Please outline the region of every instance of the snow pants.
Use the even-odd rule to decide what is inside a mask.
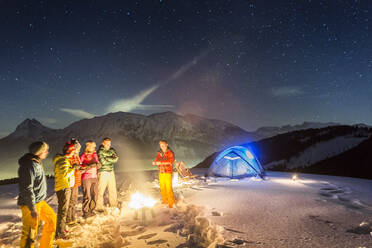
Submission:
[[[66,218],[67,223],[68,223],[72,222],[76,220],[76,206],[78,201],[78,197],[79,187],[72,187],[71,190],[71,195],[68,209],[67,214],[67,220]]]
[[[87,216],[92,213],[96,206],[98,194],[98,182],[97,178],[88,178],[82,180],[83,190],[83,205],[82,203],[83,216]]]
[[[110,207],[116,207],[117,205],[117,196],[116,181],[114,171],[103,171],[98,173],[98,196],[96,209],[99,210],[103,209],[104,201],[103,197],[106,189],[107,187],[108,193],[109,203]]]
[[[162,199],[162,203],[164,204],[168,204],[170,208],[172,208],[175,201],[172,186],[172,173],[159,173],[159,182]]]
[[[35,204],[36,211],[38,214],[39,218],[37,219],[32,218],[30,209],[24,205],[20,206],[22,213],[22,232],[20,244],[20,248],[34,248],[35,244],[35,240],[37,236],[38,227],[41,219],[44,223],[39,248],[51,248],[53,244],[53,241],[56,229],[56,215],[52,208],[44,201],[40,202]]]
[[[57,191],[56,193],[58,201],[57,225],[56,232],[56,237],[57,239],[63,237],[65,234],[66,226],[67,214],[69,206],[69,204],[71,196],[71,188],[65,188],[65,189]]]

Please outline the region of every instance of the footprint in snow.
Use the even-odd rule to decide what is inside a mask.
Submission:
[[[321,188],[319,194],[324,197],[329,198],[343,205],[344,207],[355,210],[367,210],[371,211],[372,207],[362,203],[357,199],[352,199],[349,194],[353,193],[352,192],[349,188],[345,187],[337,187],[329,184],[325,187]]]
[[[366,222],[362,222],[359,226],[349,229],[345,232],[356,234],[363,235],[367,234],[371,234],[372,232],[372,224],[370,224]]]
[[[184,225],[181,223],[175,223],[168,227],[163,230],[164,232],[168,232],[177,233],[177,230],[181,230],[182,229]]]
[[[146,230],[144,227],[140,226],[138,227],[134,230],[121,232],[120,234],[122,237],[135,236],[139,235],[147,231]]]
[[[143,235],[137,238],[138,239],[149,239],[157,235],[157,233],[149,233],[151,234]]]
[[[244,239],[234,238],[236,239],[226,241],[224,244],[220,244],[215,247],[218,248],[231,248],[237,246],[241,247],[241,245],[248,245],[252,244],[259,245],[263,244],[262,242],[258,241],[257,242],[245,240]]]
[[[162,244],[168,242],[167,240],[159,239],[158,240],[154,240],[154,241],[147,242],[147,245],[153,245]]]
[[[320,189],[326,191],[331,191],[337,189],[334,187],[329,187],[331,186],[322,188]]]
[[[250,243],[250,241],[248,241],[240,239],[235,239],[231,241],[231,243],[239,245],[241,245],[245,243]]]
[[[221,212],[215,211],[213,211],[211,212],[212,216],[222,216],[223,214]]]
[[[225,227],[224,229],[227,231],[234,232],[234,233],[247,234],[244,232],[240,231]]]

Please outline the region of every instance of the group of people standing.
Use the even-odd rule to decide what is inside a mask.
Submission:
[[[39,141],[32,143],[29,147],[29,152],[19,159],[19,168],[18,172],[19,180],[19,191],[18,204],[22,212],[22,223],[23,223],[20,247],[34,247],[35,240],[40,220],[44,221],[44,225],[39,247],[52,247],[54,235],[56,239],[63,239],[67,237],[66,225],[72,225],[76,224],[76,207],[78,200],[79,187],[82,186],[83,198],[82,207],[83,217],[86,218],[95,215],[96,212],[103,212],[104,204],[104,194],[107,188],[110,207],[117,207],[117,198],[116,181],[114,171],[114,165],[118,160],[118,156],[114,148],[111,147],[111,138],[104,138],[97,152],[96,151],[96,143],[92,141],[86,141],[84,152],[80,155],[81,146],[77,139],[72,139],[65,144],[61,154],[57,154],[53,159],[55,183],[54,187],[58,201],[58,211],[56,215],[51,207],[47,203],[45,199],[47,195],[47,186],[45,172],[41,161],[46,158],[49,152],[49,146],[46,142]]]
[[[76,207],[78,196],[79,187],[82,186],[83,198],[82,207],[83,217],[86,218],[93,216],[96,211],[103,212],[103,196],[106,189],[108,189],[109,201],[110,207],[116,207],[117,203],[116,181],[114,173],[114,165],[118,160],[118,156],[114,148],[111,147],[111,138],[104,138],[97,152],[96,151],[96,143],[92,141],[87,141],[85,145],[85,151],[79,156],[81,147],[80,143],[75,139],[68,141],[63,148],[63,153],[55,156],[53,160],[55,167],[55,190],[58,200],[57,226],[56,233],[56,238],[65,238],[66,234],[66,224],[71,225],[76,224]]]
[[[84,219],[91,216],[98,212],[103,212],[104,204],[103,197],[107,187],[110,207],[117,207],[117,196],[116,181],[114,171],[114,164],[119,160],[115,149],[111,147],[111,138],[104,138],[96,153],[96,142],[90,141],[85,142],[85,151],[80,155],[81,146],[77,139],[72,139],[65,144],[62,150],[62,154],[58,154],[53,158],[55,183],[55,190],[58,201],[58,210],[57,215],[45,200],[47,195],[47,187],[46,178],[42,162],[49,154],[49,145],[41,141],[34,142],[29,147],[29,152],[19,159],[19,191],[18,204],[22,212],[22,231],[20,247],[34,247],[35,241],[40,220],[44,222],[39,248],[52,247],[54,238],[63,239],[67,237],[66,225],[76,225],[76,207],[78,200],[79,187],[82,187],[83,196],[82,209]],[[159,167],[159,181],[162,200],[162,204],[172,208],[175,202],[172,186],[172,173],[175,156],[165,140],[161,140],[159,144],[160,148],[153,163]]]

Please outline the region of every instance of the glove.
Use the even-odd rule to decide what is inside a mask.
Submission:
[[[34,210],[30,212],[32,213],[31,214],[32,218],[37,219],[38,217],[38,213]]]

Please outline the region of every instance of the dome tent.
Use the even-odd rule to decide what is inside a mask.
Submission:
[[[208,175],[213,176],[217,176],[234,178],[238,178],[255,176],[264,177],[264,170],[259,162],[248,148],[241,146],[233,146],[222,151],[216,158],[209,168]]]

